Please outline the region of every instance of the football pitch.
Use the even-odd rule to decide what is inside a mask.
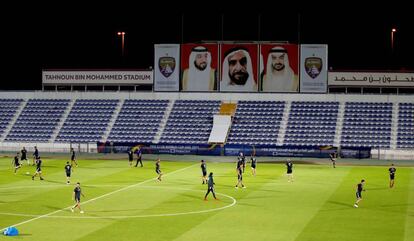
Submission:
[[[208,186],[201,184],[200,161],[161,161],[161,169],[164,174],[161,182],[156,181],[155,164],[153,160],[144,160],[144,167],[129,167],[127,160],[78,160],[80,166],[74,169],[70,185],[66,184],[64,167],[68,158],[43,159],[43,182],[37,176],[34,181],[30,178],[36,169],[26,164],[14,175],[11,163],[12,158],[0,158],[0,229],[16,225],[21,235],[14,237],[0,236],[1,240],[71,241],[140,240],[151,241],[162,240],[191,241],[213,240],[240,241],[246,240],[315,241],[386,241],[414,241],[414,171],[412,166],[397,166],[395,188],[389,189],[388,166],[338,165],[335,169],[328,165],[299,164],[294,162],[294,182],[287,182],[286,167],[283,163],[261,163],[258,157],[257,176],[252,176],[250,166],[246,166],[243,181],[247,188],[234,188],[237,181],[236,163],[207,162],[207,170],[214,173],[215,188],[218,201],[210,194],[207,201],[203,200]],[[82,208],[86,213],[71,212],[70,207],[74,205],[72,196],[75,185],[79,180],[84,196],[81,200]],[[359,208],[354,208],[356,184],[363,178],[366,182]]]

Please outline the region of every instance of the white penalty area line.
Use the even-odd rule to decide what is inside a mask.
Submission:
[[[105,194],[86,201],[81,203],[84,204],[89,203],[108,196],[128,189],[147,183],[153,181],[157,179],[156,177],[149,179],[142,182],[131,185],[125,187]],[[46,214],[38,216],[16,224],[10,225],[8,226],[14,226],[14,227],[18,226],[37,220],[60,212],[73,207],[73,205],[60,209]],[[162,176],[167,176],[175,173],[183,171],[199,164],[197,163],[181,169],[168,173]],[[1,231],[5,230],[8,227],[2,227],[4,228],[0,228]]]

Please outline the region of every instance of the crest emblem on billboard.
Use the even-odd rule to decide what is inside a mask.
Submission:
[[[167,56],[165,57],[163,57],[159,58],[158,65],[160,72],[167,78],[174,72],[176,65],[176,63],[175,58]]]
[[[317,57],[309,57],[305,59],[305,69],[307,74],[313,79],[315,79],[321,73],[322,67],[323,66],[322,59]]]

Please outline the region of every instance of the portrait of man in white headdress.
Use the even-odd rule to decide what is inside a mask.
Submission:
[[[224,58],[222,68],[222,77],[220,87],[220,91],[257,91],[257,83],[255,79],[251,58],[248,51],[242,48],[235,48],[228,51]]]
[[[288,52],[286,49],[280,46],[272,48],[269,52],[267,60],[266,69],[265,75],[263,75],[261,89],[263,91],[286,92],[297,92],[299,87],[299,82],[298,75],[294,72],[289,63]]]
[[[216,77],[216,70],[211,67],[211,63],[212,59],[211,54],[208,49],[202,46],[197,46],[192,49],[189,58],[189,67],[183,71],[182,86],[182,91],[212,91],[217,90]]]

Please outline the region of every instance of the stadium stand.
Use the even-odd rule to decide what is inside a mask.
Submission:
[[[221,101],[197,100],[176,100],[169,117],[165,128],[160,140],[160,143],[182,143],[203,144],[207,144],[213,123],[213,116],[219,112],[220,105]]]
[[[55,142],[67,142],[84,143],[101,141],[110,121],[119,101],[117,100],[93,99],[78,99],[74,104],[57,137]]]
[[[160,126],[161,121],[165,113],[168,102],[168,100],[125,100],[125,101],[113,127],[107,140],[111,142],[137,143],[151,143],[153,140]]]
[[[287,128],[285,136],[284,144],[287,145],[312,146],[322,146],[333,145],[336,128],[339,102],[313,102],[293,101],[291,106]]]
[[[412,103],[399,103],[398,127],[398,132],[397,147],[400,148],[414,148],[414,104]]]
[[[30,99],[22,111],[5,139],[7,141],[17,141],[15,142],[23,141],[44,142],[48,142],[68,105],[69,101],[68,99]]]
[[[283,113],[285,106],[285,102],[271,101],[239,101],[238,103],[236,112],[228,139],[227,143],[232,144],[266,145],[272,145],[276,144],[281,120],[282,120]]]

